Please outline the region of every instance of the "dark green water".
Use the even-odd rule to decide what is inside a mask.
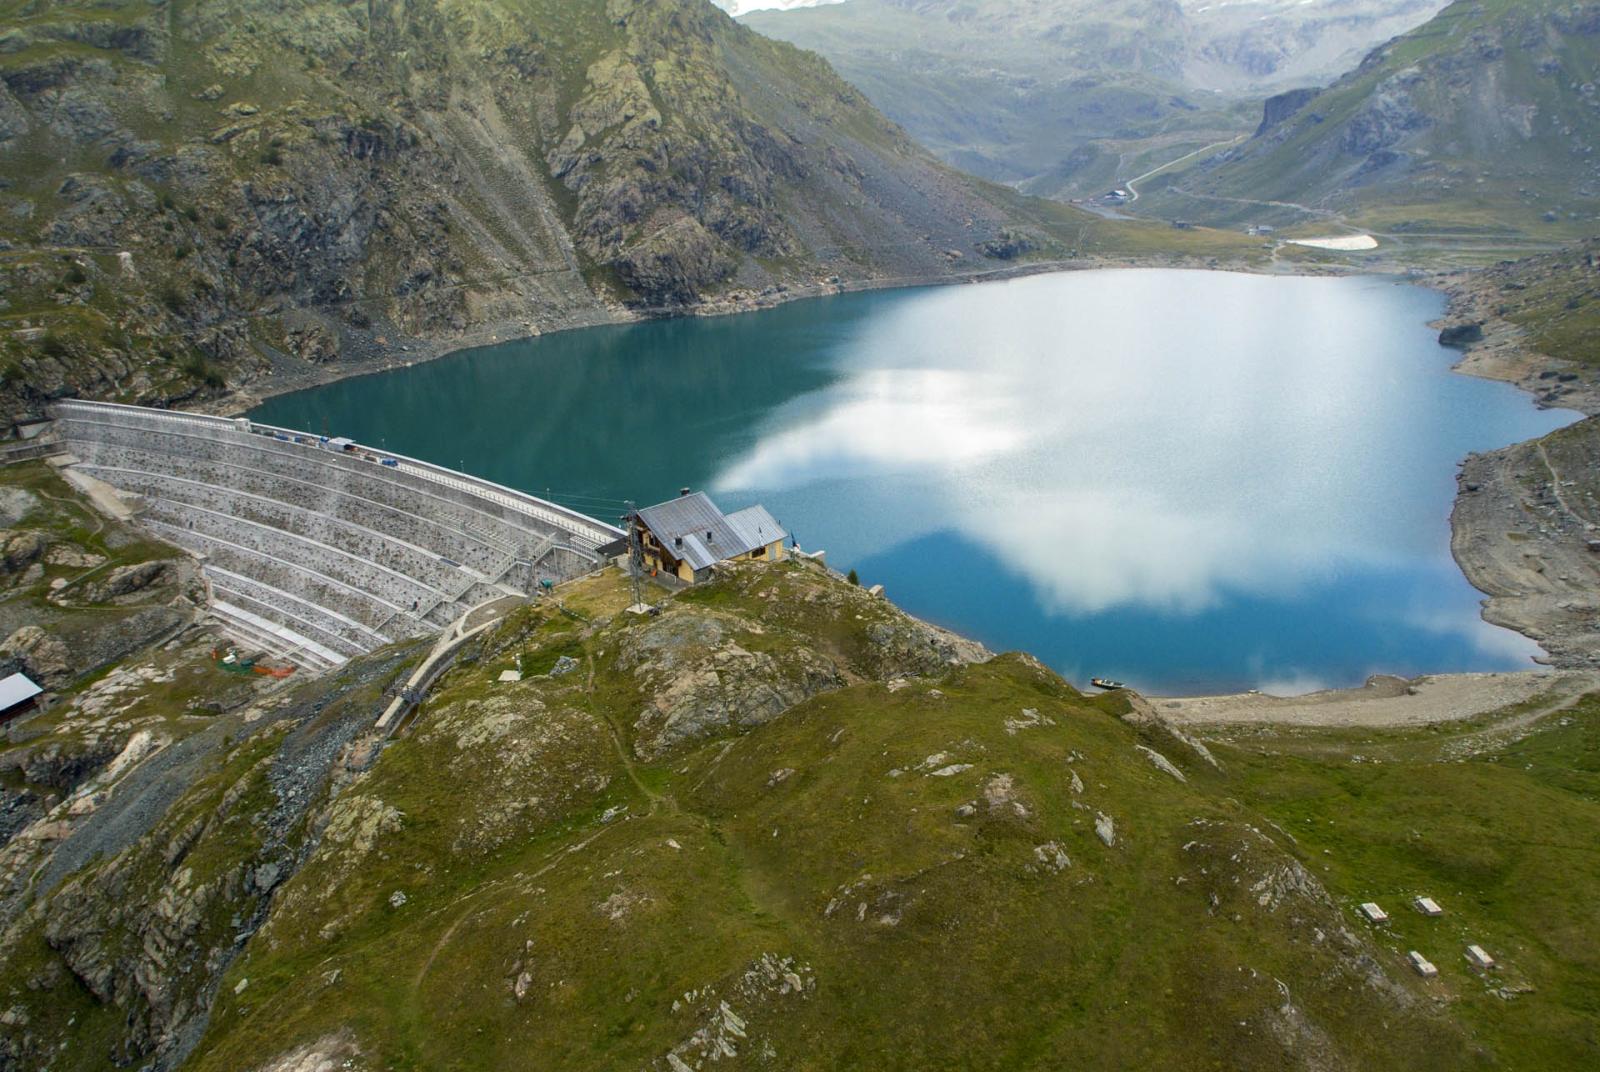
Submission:
[[[727,510],[759,500],[838,569],[853,567],[909,610],[1002,648],[1027,648],[1074,679],[1105,673],[1157,692],[1354,685],[1371,674],[1524,668],[1536,647],[1480,620],[1478,599],[1450,558],[1448,518],[1459,459],[1545,432],[1575,416],[1537,409],[1513,388],[1455,375],[1426,324],[1443,310],[1439,295],[1383,279],[1301,279],[1200,272],[1081,272],[973,286],[852,295],[801,302],[751,315],[590,329],[488,348],[270,400],[252,415],[261,421],[352,438],[469,471],[614,520],[626,498],[653,503],[685,485],[711,490]]]

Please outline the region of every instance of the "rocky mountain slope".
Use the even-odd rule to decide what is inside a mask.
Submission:
[[[422,0],[404,5],[246,0],[101,0],[79,3],[3,0],[0,18],[0,403],[14,417],[63,392],[171,403],[230,386],[279,383],[382,353],[401,361],[472,341],[835,285],[946,277],[1071,252],[1090,225],[1076,215],[1034,207],[941,166],[817,58],[741,27],[704,0]]]
[[[1590,701],[1543,718],[1374,735],[1218,731],[1207,745],[1129,694],[1085,697],[1025,655],[991,656],[808,562],[738,564],[645,617],[624,611],[633,595],[614,570],[574,584],[475,639],[406,731],[387,743],[369,731],[383,694],[417,652],[379,652],[326,679],[282,686],[223,674],[196,634],[63,686],[63,704],[12,729],[0,757],[24,772],[28,756],[71,754],[86,729],[102,743],[56,787],[30,786],[45,809],[0,847],[0,1067],[70,1069],[524,1068],[533,1053],[543,1068],[1057,1068],[1066,1054],[1084,1067],[1311,1069],[1584,1067],[1588,996],[1600,974],[1591,925],[1600,881],[1584,848],[1596,818],[1600,710]],[[1485,943],[1501,960],[1495,972],[1475,974],[1459,953],[1466,941]],[[1449,915],[1430,921],[1403,907],[1416,892],[1441,898]],[[1394,914],[1384,928],[1362,921],[1356,904],[1376,897]],[[1432,981],[1409,972],[1410,948],[1439,965]],[[1523,852],[1532,812],[1546,835],[1537,855]]]
[[[1189,0],[993,0],[851,0],[844,4],[797,11],[755,12],[742,20],[760,31],[821,53],[889,115],[944,158],[974,173],[1052,197],[1095,193],[1192,149],[1247,133],[1259,116],[1259,98],[1288,88],[1326,83],[1349,69],[1374,45],[1415,26],[1443,6],[1443,0],[1323,0],[1314,4],[1273,0],[1226,4]]]
[[[1600,67],[1600,5],[1562,0],[1458,0],[1426,24],[1373,52],[1351,73],[1319,93],[1293,95],[1268,103],[1267,119],[1251,140],[1180,176],[1158,179],[1145,189],[1153,207],[1213,220],[1268,219],[1280,222],[1342,216],[1371,228],[1422,234],[1435,230],[1559,240],[1592,234],[1600,214],[1600,93],[1593,76]]]

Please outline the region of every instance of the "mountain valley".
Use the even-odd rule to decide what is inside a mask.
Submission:
[[[1600,1060],[1600,78],[1600,4],[1591,0],[865,0],[759,8],[734,0],[0,0],[0,855],[0,1072],[233,1072],[848,1069],[1578,1072]],[[1147,696],[1045,651],[990,651],[888,574],[891,552],[986,616],[1086,628],[1041,575],[1096,588],[1089,561],[1116,563],[1118,591],[1156,591],[1200,557],[1223,579],[1169,612],[1196,620],[1273,547],[1297,541],[1284,501],[1319,502],[1392,466],[1421,487],[1419,535],[1299,549],[1348,614],[1293,623],[1330,646],[1349,620],[1378,635],[1395,619],[1498,663],[1412,677],[1381,650],[1333,689],[1313,663],[1202,695]],[[1375,448],[1384,426],[1425,426],[1371,332],[1309,289],[1292,324],[1202,294],[1211,327],[1186,332],[1176,284],[1147,302],[1113,271],[1081,275],[1123,340],[1102,355],[1063,297],[1034,318],[1011,312],[1034,279],[937,292],[983,305],[930,331],[928,306],[860,292],[1077,269],[1157,268],[1184,278],[1345,288],[1364,313],[1374,291],[1425,298],[1397,355],[1546,411],[1536,429],[1432,454]],[[711,566],[647,568],[638,495],[700,482],[723,498],[808,489],[874,539],[830,556],[770,527],[730,550],[712,540],[734,514],[651,539],[654,555],[702,540]],[[341,430],[336,406],[263,417],[263,398],[386,370],[411,396],[366,394],[344,412],[390,420]],[[1244,381],[1263,380],[1358,446],[1348,465],[1323,441],[1265,438]],[[1463,596],[1465,631],[1404,592],[1355,593],[1357,566],[1389,579],[1433,555]],[[1162,475],[1194,495],[1182,509],[1138,487],[1110,440],[1169,446]],[[1202,454],[1219,441],[1238,459],[1247,525],[1223,525]],[[72,398],[138,405],[97,441],[64,433]],[[1001,495],[1007,452],[1018,469],[1094,473],[1044,494]],[[468,348],[555,333],[570,346],[397,369]],[[1180,396],[1172,420],[1154,420],[1136,368]],[[1154,615],[1106,641],[1165,653]],[[1314,332],[1342,378],[1285,358]],[[347,632],[364,643],[311,661],[303,637]],[[711,465],[688,443],[734,440],[742,466]],[[541,490],[558,454],[598,475]],[[1235,616],[1261,634],[1290,629],[1258,601]],[[973,531],[1019,556],[975,569]],[[408,423],[442,437],[433,453],[396,442]],[[1250,345],[1262,360],[1230,366],[1206,348]],[[877,347],[846,369],[851,330]],[[785,342],[755,322],[784,313]]]

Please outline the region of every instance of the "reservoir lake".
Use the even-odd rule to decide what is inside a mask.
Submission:
[[[1451,559],[1449,521],[1458,463],[1467,455],[1540,435],[1577,418],[1572,412],[1539,410],[1514,387],[1456,375],[1428,323],[1444,311],[1440,294],[1380,277],[1313,278],[1167,270],[1069,272],[974,285],[871,292],[804,300],[755,313],[592,328],[465,351],[444,359],[269,399],[250,415],[266,423],[340,436],[471,472],[616,522],[627,498],[647,506],[688,486],[709,491],[725,510],[763,502],[808,550],[826,549],[829,564],[878,585],[905,610],[1004,650],[1028,650],[1080,685],[1101,674],[1160,695],[1259,690],[1282,693],[1358,684],[1370,675],[1530,668],[1534,643],[1480,620],[1480,598]]]

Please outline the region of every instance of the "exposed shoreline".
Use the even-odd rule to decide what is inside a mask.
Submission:
[[[1546,713],[1565,706],[1600,685],[1600,674],[1586,671],[1529,671],[1448,673],[1407,679],[1377,674],[1361,687],[1319,691],[1301,696],[1281,697],[1252,693],[1182,698],[1146,698],[1161,718],[1182,727],[1222,725],[1289,725],[1326,728],[1395,728],[1464,721],[1513,706],[1528,705],[1530,714]]]
[[[1529,393],[1540,408],[1558,407],[1582,413],[1584,420],[1545,436],[1469,457],[1462,461],[1452,516],[1452,554],[1468,581],[1487,596],[1482,615],[1490,623],[1515,630],[1540,644],[1547,654],[1540,661],[1559,669],[1600,669],[1600,556],[1589,549],[1588,540],[1600,538],[1600,513],[1589,509],[1586,498],[1600,485],[1600,476],[1589,463],[1563,464],[1552,459],[1600,452],[1600,381],[1593,372],[1534,350],[1524,329],[1496,316],[1497,290],[1484,276],[1464,272],[1442,281],[1451,306],[1438,327],[1480,325],[1484,338],[1470,347],[1454,369],[1463,374],[1510,383]]]
[[[1008,264],[986,269],[927,276],[889,276],[785,286],[772,292],[746,293],[692,305],[653,308],[605,304],[537,326],[525,319],[492,322],[446,339],[407,336],[390,343],[379,338],[363,339],[351,355],[320,365],[286,357],[274,363],[272,371],[213,397],[188,400],[176,409],[235,417],[275,396],[437,360],[468,350],[588,328],[642,323],[652,320],[736,315],[774,308],[791,302],[853,293],[983,283],[1048,274],[1083,271],[1157,269],[1239,272],[1244,274],[1314,276],[1395,274],[1381,269],[1332,263],[1222,262],[1210,256],[1157,255],[1146,259],[1081,258]]]

